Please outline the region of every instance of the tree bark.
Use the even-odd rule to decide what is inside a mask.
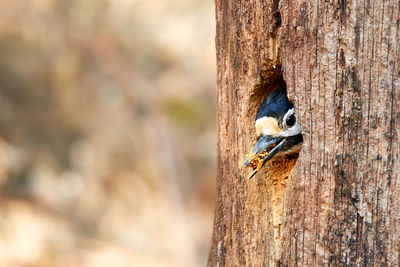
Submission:
[[[399,1],[344,1],[276,1],[236,1],[216,0],[217,35],[216,40],[217,58],[218,152],[217,197],[213,235],[208,266],[331,266],[353,265],[399,266],[400,236],[400,168],[399,163],[400,105],[399,30],[400,10]],[[269,93],[286,83],[289,98],[294,104],[302,126],[304,144],[298,160],[278,159],[263,167],[263,171],[250,180],[245,179],[247,171],[240,168],[255,142],[254,120],[258,106]]]

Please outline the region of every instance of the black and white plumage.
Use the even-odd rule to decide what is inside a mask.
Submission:
[[[255,124],[257,138],[257,142],[253,148],[251,154],[248,155],[243,167],[252,167],[255,171],[248,177],[250,178],[255,175],[264,164],[280,153],[288,155],[293,154],[299,154],[303,140],[301,132],[301,127],[298,121],[297,115],[291,102],[288,100],[285,87],[270,93],[260,106],[257,112]]]

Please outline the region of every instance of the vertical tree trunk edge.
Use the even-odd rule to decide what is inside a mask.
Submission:
[[[400,220],[399,145],[400,98],[399,37],[400,5],[395,1],[290,1],[286,0],[239,2],[216,0],[217,35],[216,40],[217,62],[217,121],[218,125],[217,166],[217,196],[212,243],[207,266],[289,266],[362,265],[399,266],[400,232],[397,226]],[[282,86],[284,79],[288,89],[288,96],[294,103],[302,125],[304,142],[301,154],[288,180],[277,179],[286,175],[271,167],[251,180],[245,180],[245,172],[239,167],[255,141],[254,118],[259,104],[270,91]],[[277,232],[276,206],[282,205],[282,221]],[[277,201],[283,187],[284,201]]]

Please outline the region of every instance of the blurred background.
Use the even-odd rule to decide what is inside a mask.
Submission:
[[[215,153],[216,147],[214,17],[214,2],[209,0],[0,0],[0,266],[205,266],[211,238],[215,193]]]

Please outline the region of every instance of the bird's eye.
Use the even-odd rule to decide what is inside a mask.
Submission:
[[[290,115],[286,120],[286,124],[289,128],[290,127],[294,126],[296,122],[296,118],[294,114]]]

